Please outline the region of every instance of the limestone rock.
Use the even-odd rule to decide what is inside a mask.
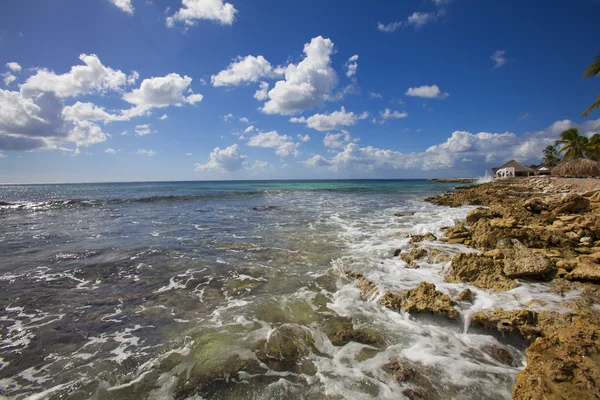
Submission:
[[[492,358],[501,363],[509,366],[516,367],[516,363],[513,357],[508,350],[502,347],[498,346],[488,346],[485,350]]]
[[[513,278],[545,275],[553,271],[554,267],[551,261],[542,255],[535,252],[525,246],[516,240],[513,240],[513,248],[509,250],[505,250],[504,255],[505,255],[503,273],[509,278]]]
[[[340,316],[335,316],[326,320],[323,325],[322,330],[328,337],[332,343],[337,346],[342,346],[350,342],[355,342],[370,345],[375,345],[383,342],[381,335],[374,331],[368,328],[360,329],[355,329],[351,320],[348,318]]]
[[[588,256],[584,255],[585,256],[579,256],[576,260],[576,267],[566,276],[570,279],[573,280],[596,281],[600,281],[600,265],[598,260],[595,256],[589,255]]]
[[[527,210],[535,214],[538,214],[548,209],[548,205],[540,199],[538,198],[534,198],[526,200],[521,204],[526,210]]]
[[[484,256],[480,256],[472,253],[470,254],[458,253],[452,260],[451,266],[445,277],[445,281],[453,283],[470,283],[482,289],[490,289],[502,291],[512,289],[518,286],[517,283],[509,279],[503,275],[501,262],[492,259]]]
[[[281,361],[285,361],[291,363],[295,363],[301,358],[309,355],[314,347],[314,341],[308,329],[302,326],[294,324],[284,324],[270,331],[265,346],[265,355],[269,358]]]
[[[436,241],[437,237],[430,232],[427,233],[423,235],[412,235],[410,240],[410,244],[413,244],[424,241]]]
[[[537,327],[538,315],[536,312],[528,310],[521,310],[505,311],[497,307],[490,315],[480,311],[472,315],[471,322],[474,324],[479,324],[483,326],[495,328],[504,333],[519,333],[525,338],[529,340],[533,340],[540,335],[540,331]]]
[[[425,282],[421,282],[417,288],[397,293],[386,293],[379,302],[390,309],[402,309],[410,313],[431,313],[444,316],[455,320],[458,316],[458,311],[453,307],[451,298],[447,295],[437,290],[434,284]]]
[[[416,261],[424,257],[428,254],[427,250],[426,250],[422,248],[416,248],[418,249],[414,249],[407,253],[401,253],[399,257],[411,267],[417,267],[418,269],[418,264],[417,266]]]
[[[561,198],[556,199],[549,204],[549,210],[555,214],[566,213],[575,213],[589,209],[590,203],[589,199],[575,193],[571,193]]]
[[[474,294],[469,288],[467,288],[460,292],[455,299],[457,301],[463,301],[467,302],[472,303],[475,295]]]

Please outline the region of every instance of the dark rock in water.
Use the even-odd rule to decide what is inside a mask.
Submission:
[[[405,213],[394,213],[393,216],[397,217],[412,216],[417,212],[407,212]]]
[[[404,253],[400,254],[400,258],[410,266],[408,267],[416,268],[420,267],[416,264],[416,260],[418,260],[428,255],[428,251],[422,248],[416,248],[418,249],[414,249],[407,253]]]
[[[403,390],[402,394],[410,399],[420,400],[423,399],[437,399],[442,398],[426,375],[420,371],[423,367],[418,364],[406,359],[401,358],[396,360],[391,361],[383,366],[383,370],[391,374],[397,382],[404,385],[409,385],[417,388],[407,388]]]
[[[271,211],[279,209],[279,207],[277,206],[273,206],[270,205],[266,206],[256,206],[251,208],[252,210],[257,211]]]
[[[394,257],[398,257],[401,254],[402,250],[403,249],[395,249],[394,252]]]
[[[401,361],[397,360],[388,363],[383,366],[383,369],[387,372],[393,374],[395,380],[401,383],[405,382],[410,381],[417,375],[417,371],[405,360]]]
[[[514,359],[508,350],[498,346],[488,346],[485,350],[493,359],[501,363],[509,366],[516,367],[516,363]]]
[[[418,390],[408,388],[403,390],[402,393],[405,396],[410,400],[421,400],[426,398],[423,392]]]
[[[460,292],[455,299],[457,301],[462,301],[472,303],[474,298],[474,293],[468,288]]]
[[[269,333],[265,347],[265,355],[269,358],[294,364],[298,362],[301,358],[308,356],[312,350],[316,351],[313,338],[308,328],[294,324],[284,324],[274,329]]]
[[[383,342],[381,335],[374,331],[367,328],[359,329],[355,329],[351,320],[348,318],[340,316],[336,316],[330,318],[324,322],[322,329],[323,331],[334,345],[338,346],[342,346],[350,342],[354,342],[371,345],[379,344]]]
[[[430,232],[426,233],[428,234],[420,235],[412,235],[410,240],[410,244],[412,244],[424,241],[436,241],[437,237]]]

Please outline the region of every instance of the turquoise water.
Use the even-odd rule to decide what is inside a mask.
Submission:
[[[357,398],[398,398],[416,383],[397,383],[381,366],[401,353],[422,370],[427,398],[508,398],[517,367],[496,364],[482,349],[497,340],[484,335],[465,334],[462,325],[425,321],[380,308],[374,301],[365,301],[343,271],[367,269],[385,281],[414,285],[400,261],[391,257],[395,248],[408,243],[398,232],[414,233],[437,230],[460,220],[467,211],[441,208],[423,202],[423,197],[454,188],[455,184],[408,180],[387,181],[316,181],[186,182],[0,186],[0,395],[13,398],[166,398],[264,399],[273,398],[324,399]],[[268,342],[284,323],[305,331],[315,343],[290,362],[266,356]],[[326,333],[333,322],[343,320],[358,329],[369,328],[377,340],[369,344],[354,342],[332,344]],[[462,368],[443,369],[444,363],[455,363]],[[425,268],[419,274],[418,279],[428,280]],[[518,359],[520,350],[512,349]]]

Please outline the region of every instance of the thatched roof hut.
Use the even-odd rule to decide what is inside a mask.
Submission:
[[[581,158],[561,163],[552,169],[552,175],[562,176],[583,177],[600,176],[600,163],[589,159],[585,159]]]
[[[514,176],[529,176],[534,174],[535,172],[534,170],[519,163],[513,159],[509,161],[500,167],[496,168],[492,168],[493,173],[496,175],[499,170],[509,169],[513,169]]]

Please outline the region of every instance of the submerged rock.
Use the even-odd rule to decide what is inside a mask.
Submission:
[[[416,260],[418,260],[428,255],[428,251],[422,248],[416,248],[418,249],[414,249],[409,252],[400,254],[400,258],[410,266],[408,267],[416,268],[420,267],[416,264]]]
[[[554,265],[550,260],[542,255],[535,252],[525,246],[517,240],[512,240],[513,245],[512,249],[507,249],[503,251],[504,257],[504,262],[503,273],[509,278],[527,277],[536,276],[542,276],[554,271]]]
[[[474,294],[469,288],[465,289],[459,293],[455,299],[457,301],[462,301],[472,303],[475,295]]]
[[[342,346],[350,342],[355,342],[370,345],[375,345],[383,342],[381,335],[371,329],[366,328],[360,329],[355,329],[353,325],[352,320],[346,317],[338,316],[327,319],[323,324],[322,329],[332,343],[337,346]]]
[[[485,350],[493,359],[501,363],[509,366],[516,367],[516,363],[513,357],[508,350],[502,347],[498,346],[488,346]]]
[[[397,293],[393,293],[387,292],[380,301],[381,304],[392,309],[401,309],[410,313],[430,313],[439,315],[454,319],[458,318],[458,311],[453,307],[451,298],[447,295],[437,290],[434,284],[425,282],[421,282],[417,288]]]
[[[294,324],[284,324],[272,330],[269,334],[265,346],[265,357],[281,361],[292,363],[296,363],[300,358],[308,356],[315,347],[313,338],[308,328]]]
[[[471,253],[470,254],[458,253],[452,260],[450,268],[445,277],[445,281],[453,283],[469,283],[483,289],[491,289],[501,291],[509,290],[518,286],[517,283],[507,278],[502,271],[502,263],[487,257]]]

